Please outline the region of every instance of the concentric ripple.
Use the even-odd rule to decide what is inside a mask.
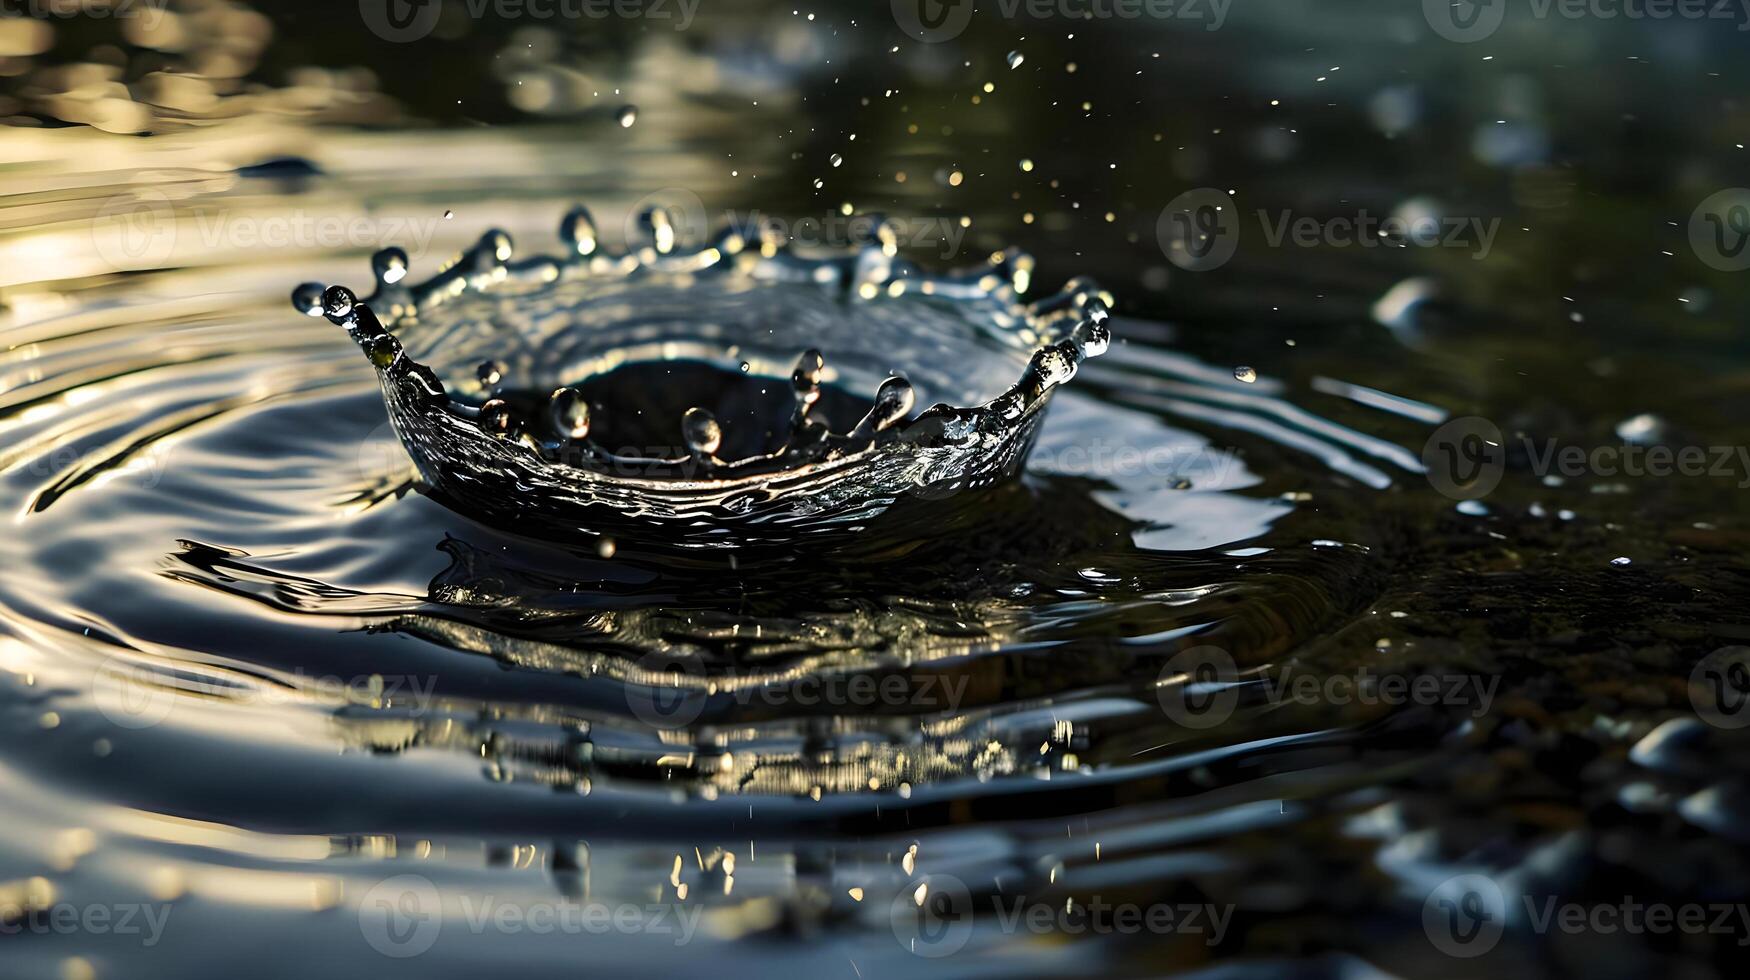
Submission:
[[[1019,476],[956,497],[885,501],[891,522],[866,535],[855,559],[820,562],[806,548],[744,560],[734,549],[665,550],[628,532],[576,542],[472,520],[422,478],[393,432],[374,369],[338,329],[284,309],[282,269],[239,264],[74,287],[10,310],[0,368],[0,500],[12,528],[0,541],[0,702],[14,738],[0,769],[18,831],[0,847],[0,881],[41,875],[63,902],[93,895],[167,896],[184,928],[166,934],[167,957],[216,941],[224,957],[251,955],[251,941],[332,935],[381,882],[408,873],[453,893],[679,902],[685,884],[711,942],[790,930],[834,929],[865,969],[918,964],[894,938],[890,900],[911,894],[921,873],[974,890],[1063,901],[1074,887],[1146,887],[1166,861],[1230,870],[1264,857],[1224,846],[1310,816],[1297,798],[1336,792],[1397,764],[1422,764],[1448,719],[1285,709],[1263,697],[1254,671],[1351,622],[1385,586],[1398,542],[1378,492],[1417,467],[1408,452],[1295,406],[1274,378],[1247,384],[1160,344],[1161,325],[1114,318],[1112,350],[1032,417],[1033,456]],[[960,406],[1000,399],[1046,335],[1019,344],[901,353],[918,387]],[[815,287],[776,284],[782,334],[837,314],[863,318],[865,347],[837,358],[820,404],[851,390],[871,391],[895,364],[862,355],[890,344],[873,315]],[[410,353],[467,376],[490,349],[512,379],[534,365],[517,347],[466,339],[487,311],[453,298],[450,318],[394,327]],[[1176,652],[1202,643],[1227,649],[1241,669],[1231,719],[1191,729],[1170,711],[1195,685],[1165,669]],[[646,315],[610,348],[671,344],[678,311],[653,301],[654,278],[581,305],[562,291],[555,302],[588,318],[631,303]],[[709,359],[749,362],[741,382],[791,388],[778,354],[714,336]],[[655,939],[632,937],[602,953],[602,962],[648,971],[670,961]],[[564,948],[533,940],[498,952],[505,962],[558,961]],[[492,958],[484,942],[456,948],[458,969]],[[734,319],[740,294],[720,290],[717,317]],[[907,314],[925,331],[941,309],[921,303]],[[1007,938],[979,933],[967,942],[999,950]],[[1016,972],[1062,966],[1052,953]],[[34,854],[72,855],[46,871]]]

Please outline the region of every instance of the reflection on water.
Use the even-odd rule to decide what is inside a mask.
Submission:
[[[1713,649],[1742,641],[1742,493],[1733,480],[1541,472],[1538,441],[1741,445],[1744,392],[1729,319],[1738,284],[1693,262],[1649,273],[1647,229],[1687,218],[1691,185],[1715,179],[1719,119],[1667,142],[1712,141],[1680,176],[1564,122],[1555,105],[1632,131],[1669,126],[1629,91],[1604,107],[1529,36],[1505,29],[1486,78],[1472,50],[1426,41],[1418,14],[1240,10],[1220,32],[1151,23],[994,30],[983,20],[950,45],[904,44],[885,16],[705,11],[693,32],[441,20],[429,43],[384,47],[350,22],[316,31],[289,6],[185,2],[157,24],[0,20],[7,128],[0,147],[0,725],[0,912],[9,976],[460,975],[574,972],[581,956],[614,975],[668,975],[704,960],[729,973],[1244,975],[1613,975],[1722,968],[1737,935],[1551,937],[1521,921],[1522,900],[1742,902],[1744,779],[1735,733],[1696,722],[1687,677]],[[554,215],[587,198],[610,251],[636,244],[639,211],[679,190],[721,219],[787,218],[799,248],[837,248],[835,216],[884,209],[900,224],[899,253],[938,270],[1020,246],[1038,254],[1036,297],[1089,270],[1120,295],[1111,349],[1055,395],[1023,473],[960,499],[913,501],[849,554],[668,550],[656,535],[581,539],[472,520],[420,479],[390,427],[372,367],[336,327],[285,308],[295,283],[352,281],[388,245],[433,271],[497,226],[524,243],[552,243]],[[1231,267],[1197,275],[1172,266],[1154,227],[1175,193],[1211,181],[1276,210],[1464,208],[1508,219],[1487,261],[1437,251],[1268,248],[1251,225]],[[1489,418],[1511,443],[1498,490],[1461,504],[1426,473],[1429,434],[1468,415]],[[1445,956],[1426,910],[1463,874],[1484,874],[1514,912],[1489,959]],[[1069,927],[1120,904],[1174,910],[1180,927],[1132,932]],[[1577,29],[1558,38],[1563,66],[1617,64],[1617,34]],[[135,907],[139,930],[54,927],[55,915]],[[970,384],[984,374],[909,350],[920,383]],[[1709,66],[1713,43],[1672,31],[1648,44]],[[599,908],[624,920],[606,931],[531,923]],[[787,386],[794,344],[748,371]],[[946,900],[979,910],[966,923],[919,917]],[[1041,929],[1004,918],[1013,901],[1041,911]]]

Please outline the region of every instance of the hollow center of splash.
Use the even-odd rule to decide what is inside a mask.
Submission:
[[[741,458],[778,451],[790,435],[795,399],[789,378],[753,375],[701,360],[636,361],[578,381],[572,386],[589,405],[592,418],[591,439],[616,455],[631,457],[662,457],[686,452],[678,439],[676,421],[692,408],[710,411],[722,428],[722,445],[718,452],[726,458]],[[843,429],[869,414],[874,401],[824,383],[809,417]],[[550,390],[501,390],[496,396],[520,412],[534,417],[550,399]]]

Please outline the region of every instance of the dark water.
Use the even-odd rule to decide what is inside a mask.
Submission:
[[[27,73],[11,91],[0,199],[0,669],[0,975],[23,977],[666,975],[696,965],[734,975],[967,975],[1714,976],[1750,941],[1738,654],[1746,638],[1743,282],[1691,219],[1742,178],[1744,42],[1732,23],[1509,17],[1486,42],[1442,41],[1415,4],[1235,3],[1219,31],[1185,20],[1006,20],[986,9],[952,42],[906,42],[888,10],[713,8],[687,30],[622,20],[586,28],[487,17],[406,45],[378,42],[351,9],[180,7],[190,40],[171,61],[229,49],[262,88],[210,81],[218,101],[151,102],[147,137],[58,124],[127,119]],[[368,363],[339,328],[286,306],[298,281],[366,283],[373,249],[401,244],[421,279],[493,226],[542,251],[566,206],[589,201],[613,245],[641,205],[678,199],[790,221],[805,245],[844,246],[841,203],[901,218],[905,254],[931,268],[971,265],[1010,245],[1037,256],[1035,296],[1088,273],[1117,296],[1113,347],[1056,394],[1024,474],[993,489],[905,503],[855,551],[675,552],[660,535],[571,540],[461,513],[414,477]],[[1233,190],[1241,237],[1231,262],[1202,273],[1173,265],[1157,231],[1169,201],[1200,186]],[[1447,247],[1269,243],[1274,221],[1434,214],[1473,238]],[[1707,926],[1653,931],[1551,925],[1548,906],[1699,908]],[[684,365],[598,379],[604,395],[671,384],[705,400],[745,383]],[[103,63],[101,26],[72,19],[33,63]],[[1457,438],[1469,417],[1495,426],[1500,452]]]

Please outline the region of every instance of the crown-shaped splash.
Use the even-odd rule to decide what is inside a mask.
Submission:
[[[515,260],[510,235],[495,230],[428,281],[411,284],[406,252],[392,247],[374,255],[377,289],[362,303],[345,286],[300,285],[292,295],[298,310],[344,326],[374,366],[394,426],[428,487],[459,509],[519,529],[589,535],[657,532],[670,544],[707,548],[787,540],[831,530],[858,531],[903,499],[936,500],[997,482],[1021,468],[1053,390],[1109,345],[1109,296],[1081,278],[1046,299],[1023,304],[1034,262],[1012,248],[965,272],[931,276],[899,257],[894,224],[869,218],[867,238],[824,254],[801,255],[765,224],[724,228],[705,246],[688,249],[670,212],[652,208],[638,217],[646,239],[619,255],[605,252],[588,211],[578,206],[561,223],[564,254]],[[913,417],[920,391],[943,400]]]

